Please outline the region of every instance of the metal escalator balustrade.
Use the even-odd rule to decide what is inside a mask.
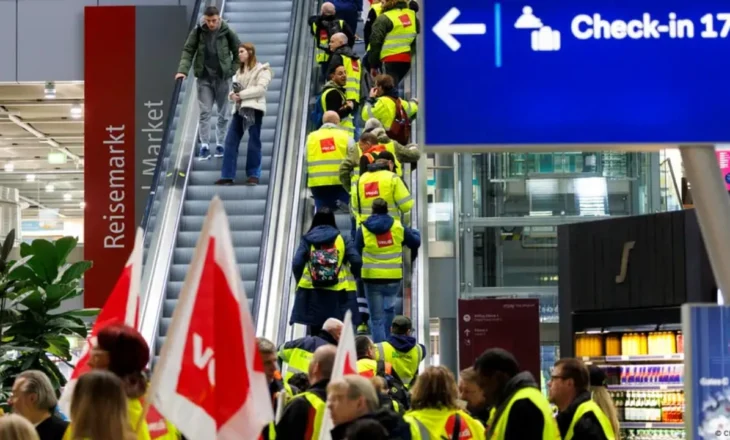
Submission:
[[[149,341],[154,340],[153,351],[158,354],[167,332],[211,198],[216,194],[222,199],[229,218],[235,253],[240,275],[256,320],[256,305],[262,277],[263,247],[268,247],[269,223],[277,221],[278,213],[273,207],[279,193],[276,174],[282,174],[282,162],[278,152],[283,149],[282,133],[287,132],[286,123],[289,107],[287,103],[290,64],[297,60],[291,54],[293,32],[299,25],[293,26],[292,8],[299,0],[227,0],[221,9],[223,17],[242,42],[252,42],[256,47],[257,61],[270,64],[274,76],[266,93],[267,107],[261,130],[262,154],[262,170],[258,186],[245,186],[241,184],[246,178],[245,168],[247,152],[248,133],[242,140],[237,161],[237,186],[215,186],[214,182],[220,177],[222,159],[213,158],[203,161],[193,160],[197,139],[197,94],[192,85],[181,114],[181,121],[185,134],[175,135],[175,141],[184,143],[185,153],[171,167],[173,177],[178,177],[173,185],[173,195],[179,198],[176,206],[165,197],[158,210],[164,217],[156,220],[158,227],[167,231],[158,242],[156,255],[167,250],[167,266],[164,257],[159,258],[155,266],[162,273],[147,285],[153,293],[158,288],[162,293],[145,305],[142,322],[143,334]]]

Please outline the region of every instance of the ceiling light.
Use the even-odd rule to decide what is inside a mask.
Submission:
[[[71,201],[72,197],[72,194],[70,193],[65,193],[63,196],[64,201]]]
[[[44,95],[46,99],[55,99],[56,97],[56,90],[55,83],[51,81],[45,83],[44,90]]]
[[[77,119],[81,118],[83,113],[83,109],[82,109],[81,105],[77,104],[71,107],[70,113],[72,118]]]
[[[35,182],[36,180],[36,175],[34,174],[27,174],[26,177],[26,181],[29,182]]]
[[[7,172],[13,172],[15,168],[14,167],[14,163],[12,162],[6,162],[4,166],[4,170]]]
[[[86,205],[87,204],[83,201],[82,200],[79,204],[80,209],[85,209]]]
[[[55,186],[52,184],[47,184],[45,188],[45,191],[49,193],[51,193],[55,191]]]
[[[53,151],[48,153],[48,163],[51,164],[57,165],[58,164],[65,164],[67,161],[67,156],[63,152]]]

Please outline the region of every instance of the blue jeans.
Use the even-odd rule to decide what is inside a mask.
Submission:
[[[364,284],[365,295],[367,299],[370,312],[370,328],[373,341],[377,343],[385,341],[390,335],[390,327],[395,316],[395,310],[397,295],[400,290],[401,282],[385,284],[377,284],[369,283],[365,279]]]
[[[350,201],[350,196],[342,185],[333,185],[313,187],[310,188],[315,202],[315,210],[318,211],[323,207],[327,207],[334,211],[338,210],[338,200],[341,204],[348,205]]]
[[[221,175],[222,179],[235,179],[237,168],[237,161],[240,143],[247,128],[249,133],[246,167],[247,177],[254,177],[259,178],[261,174],[262,148],[260,136],[263,117],[263,111],[255,110],[255,121],[253,125],[246,127],[242,116],[237,113],[231,119],[225,139],[223,161]]]

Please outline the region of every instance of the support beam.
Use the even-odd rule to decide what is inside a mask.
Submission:
[[[19,198],[20,200],[25,202],[31,205],[41,209],[51,209],[55,210],[57,209],[47,207],[47,206],[35,200],[21,195]],[[66,216],[62,214],[58,213],[57,215],[62,218],[66,218]]]
[[[47,143],[52,148],[65,154],[69,158],[73,160],[77,163],[81,163],[81,157],[73,153],[61,145],[54,139],[39,131],[24,121],[19,117],[10,113],[4,106],[0,106],[0,114],[5,114],[9,119],[17,125],[43,142]]]

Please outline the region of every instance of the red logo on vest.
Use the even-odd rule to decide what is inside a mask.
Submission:
[[[359,60],[355,59],[352,59],[352,70],[355,72],[360,72]]]
[[[473,439],[473,436],[464,417],[460,417],[460,431],[458,437],[459,439],[468,440]],[[454,431],[456,422],[456,414],[449,417],[444,428],[449,438],[453,438]]]
[[[366,198],[380,197],[379,186],[379,182],[371,182],[369,183],[365,183],[364,187],[364,191]]]
[[[321,150],[322,153],[326,153],[335,151],[335,143],[334,138],[326,138],[320,140],[320,144]]]
[[[391,231],[387,231],[387,232],[380,234],[376,234],[377,246],[380,248],[385,247],[392,246],[394,243]]]
[[[404,27],[408,27],[412,25],[412,22],[408,14],[403,14],[398,17]]]
[[[329,38],[328,33],[326,29],[320,29],[319,35],[320,43],[322,43],[326,44],[329,40]]]

